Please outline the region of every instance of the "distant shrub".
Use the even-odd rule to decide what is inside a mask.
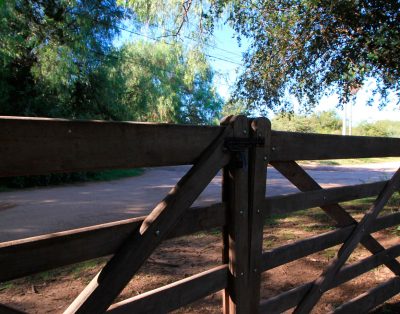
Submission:
[[[45,175],[20,176],[5,178],[0,178],[0,189],[17,189],[42,186],[53,186],[71,183],[93,181],[105,181],[127,177],[136,176],[143,173],[143,169],[117,169],[113,170],[109,170],[93,172],[84,172],[62,173],[56,173]]]

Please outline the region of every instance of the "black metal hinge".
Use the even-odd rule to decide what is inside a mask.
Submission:
[[[232,152],[240,152],[245,150],[251,147],[256,147],[254,146],[260,147],[264,146],[265,142],[265,138],[263,137],[248,138],[230,137],[226,137],[224,145],[226,149]]]
[[[231,161],[230,166],[236,168],[240,168],[247,167],[247,160],[245,152],[248,148],[253,147],[261,147],[265,145],[265,137],[245,138],[233,137],[229,137],[225,139],[224,146],[226,150],[235,153]]]

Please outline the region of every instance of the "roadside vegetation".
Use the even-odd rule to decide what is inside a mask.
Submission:
[[[95,181],[109,181],[129,177],[140,176],[145,170],[140,168],[136,168],[134,169],[118,169],[93,172],[80,172],[43,175],[29,176],[20,176],[8,178],[0,178],[0,192],[3,192],[16,189],[44,186],[55,186],[65,184]]]
[[[328,111],[316,112],[315,113],[302,115],[282,113],[274,117],[271,121],[273,130],[286,131],[312,133],[335,134],[340,135],[342,131],[342,121],[336,112],[332,110]],[[378,120],[380,121],[370,122],[364,121],[353,127],[352,135],[363,136],[400,137],[400,121],[384,120]]]

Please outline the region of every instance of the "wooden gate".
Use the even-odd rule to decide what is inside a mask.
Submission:
[[[324,189],[300,167],[296,160],[308,160],[400,156],[400,138],[351,137],[271,131],[270,123],[266,118],[248,119],[242,115],[225,118],[219,127],[129,123],[85,122],[49,119],[0,118],[0,176],[21,175],[114,168],[193,164],[189,171],[147,217],[135,218],[123,221],[8,242],[0,243],[0,282],[10,280],[56,267],[112,254],[112,258],[68,308],[64,313],[159,313],[171,311],[222,289],[224,313],[279,313],[294,307],[294,313],[309,313],[325,292],[380,265],[386,265],[393,273],[393,278],[336,309],[338,313],[365,312],[400,292],[399,264],[400,244],[386,249],[370,234],[377,231],[400,223],[400,213],[377,217],[391,196],[400,186],[400,170],[388,181]],[[114,300],[158,245],[166,238],[176,237],[219,226],[223,228],[223,265],[113,305]],[[337,224],[336,230],[263,252],[262,248],[264,221],[268,216],[320,206]],[[342,243],[340,250],[321,275],[313,281],[260,302],[261,273],[267,270]],[[272,165],[299,189],[300,193],[265,198],[267,164]],[[222,202],[207,207],[191,208],[192,204],[221,168],[223,172]],[[376,199],[359,223],[338,204],[342,202],[376,195]],[[359,242],[373,254],[369,257],[356,263],[343,266]],[[5,306],[0,306],[0,312],[18,312]]]

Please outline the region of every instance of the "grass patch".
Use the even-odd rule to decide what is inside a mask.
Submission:
[[[316,161],[303,161],[299,162],[302,164],[321,165],[329,165],[333,166],[344,165],[358,165],[374,163],[395,162],[400,162],[400,158],[396,157],[386,157],[382,158],[367,158],[345,159],[324,160]]]
[[[368,197],[370,198],[366,198],[354,200],[343,203],[342,203],[345,208],[351,213],[355,214],[359,213],[363,213],[370,208],[373,204],[376,198],[377,197]],[[395,192],[389,200],[382,211],[381,214],[388,214],[398,212],[400,208],[400,194],[399,192]]]
[[[80,263],[76,265],[70,271],[72,276],[76,279],[81,277],[90,269],[96,268],[104,262],[104,260],[102,259],[94,259],[96,260],[91,260]]]
[[[71,276],[75,279],[82,278],[89,274],[92,269],[97,269],[106,262],[107,258],[105,257],[98,258],[82,262],[53,269],[30,275],[25,277],[2,283],[0,283],[0,292],[4,290],[12,289],[17,287],[23,283],[27,283],[31,285],[41,285],[56,281],[60,278],[67,276]]]
[[[302,229],[308,232],[321,231],[332,230],[337,229],[334,226],[326,225],[315,224],[313,225],[306,226]]]
[[[15,286],[15,284],[11,282],[7,282],[3,283],[0,283],[0,291],[2,291],[14,288]]]
[[[142,175],[144,172],[144,170],[140,168],[136,168],[134,169],[118,169],[102,171],[94,174],[92,179],[94,180],[92,181],[107,181],[119,179],[128,177],[132,177]]]
[[[328,260],[330,260],[335,257],[338,251],[336,248],[329,248],[327,249],[326,249],[322,251],[321,250],[321,255],[327,259]]]

